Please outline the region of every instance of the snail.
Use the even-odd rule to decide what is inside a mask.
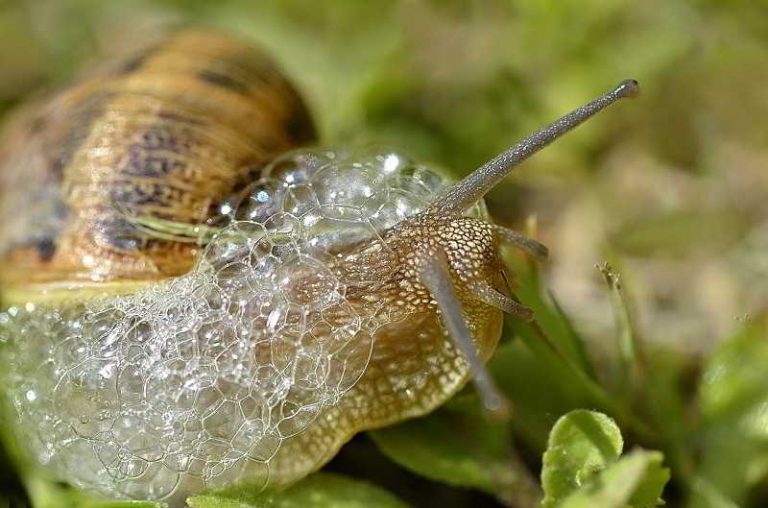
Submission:
[[[3,385],[17,439],[24,442],[30,459],[61,480],[111,498],[162,499],[178,505],[191,491],[242,482],[256,487],[289,485],[322,466],[357,432],[425,414],[445,402],[472,378],[487,409],[502,412],[505,402],[483,366],[500,339],[503,313],[529,320],[532,312],[509,295],[499,251],[504,246],[517,247],[541,259],[548,252],[541,243],[489,221],[482,196],[523,160],[618,99],[636,95],[638,84],[630,79],[515,145],[455,184],[435,170],[394,152],[295,148],[315,142],[313,122],[297,92],[261,52],[240,41],[210,32],[184,31],[117,65],[107,67],[21,117],[0,148],[0,201],[7,220],[0,227],[0,282]]]

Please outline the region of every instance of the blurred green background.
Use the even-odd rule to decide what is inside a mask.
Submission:
[[[483,1],[433,0],[371,1],[227,0],[203,1],[0,0],[0,118],[26,99],[62,85],[86,68],[145,44],[163,32],[185,25],[213,26],[263,44],[298,85],[314,113],[325,145],[376,143],[394,147],[459,174],[466,173],[525,134],[630,76],[641,81],[643,95],[596,119],[526,163],[487,199],[496,220],[520,228],[535,221],[537,236],[552,250],[552,259],[543,266],[544,284],[557,298],[597,358],[609,358],[615,324],[609,295],[595,265],[609,260],[621,273],[639,333],[660,355],[675,356],[696,371],[723,339],[765,316],[768,305],[768,4],[763,0],[487,0]],[[751,385],[760,393],[768,393],[768,382],[756,374],[764,384]],[[751,472],[759,484],[766,461]],[[722,458],[726,467],[743,459],[738,455]],[[762,419],[761,435],[768,443],[768,424]]]

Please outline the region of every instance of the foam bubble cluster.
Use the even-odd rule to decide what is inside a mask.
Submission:
[[[337,151],[292,153],[274,162],[238,199],[221,205],[228,221],[203,250],[194,270],[179,278],[159,282],[135,294],[38,308],[32,303],[0,313],[4,340],[2,362],[9,370],[2,375],[20,439],[38,461],[63,480],[111,497],[146,499],[175,499],[198,489],[242,481],[268,483],[270,462],[284,441],[302,432],[357,381],[366,367],[375,332],[389,317],[347,304],[345,283],[329,267],[349,245],[376,241],[387,228],[423,209],[447,183],[438,173],[394,153],[345,154]]]

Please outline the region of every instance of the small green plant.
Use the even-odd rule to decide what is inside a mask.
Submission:
[[[661,453],[636,449],[622,456],[624,442],[619,428],[611,418],[601,413],[584,410],[574,410],[559,419],[551,431],[548,446],[543,458],[542,481],[545,496],[542,502],[543,508],[567,507],[571,508],[596,506],[621,508],[627,506],[639,508],[653,507],[662,504],[661,495],[670,475],[668,469],[662,466],[663,457]]]

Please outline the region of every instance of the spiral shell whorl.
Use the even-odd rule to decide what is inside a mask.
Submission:
[[[208,31],[185,30],[173,34],[131,58],[87,76],[20,116],[0,143],[0,259],[0,297],[5,301],[25,301],[27,295],[75,284],[100,291],[109,283],[123,290],[129,282],[136,286],[188,272],[197,253],[196,245],[144,234],[130,222],[137,216],[165,220],[194,227],[208,220],[211,205],[253,180],[266,163],[282,153],[315,141],[314,124],[305,105],[293,86],[264,52],[232,37]]]

